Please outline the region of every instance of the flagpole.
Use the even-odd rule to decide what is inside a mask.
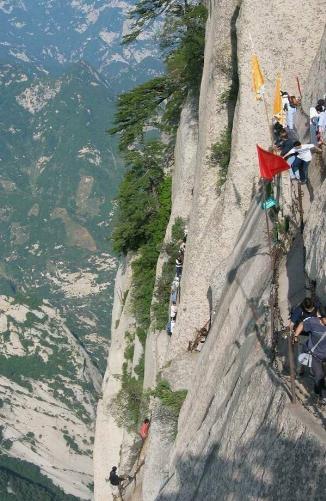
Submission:
[[[270,231],[269,220],[267,210],[267,184],[265,180],[263,188],[264,190],[264,200],[265,216],[267,232],[268,240],[269,253],[271,261],[272,263],[272,251],[271,238]]]
[[[296,77],[297,84],[300,97],[301,99],[302,97],[302,93],[300,84],[299,79],[300,78]]]
[[[274,151],[274,138],[273,134],[272,125],[269,117],[268,108],[265,96],[264,92],[262,95],[265,111],[267,123],[270,135],[271,142],[271,146],[273,149]]]

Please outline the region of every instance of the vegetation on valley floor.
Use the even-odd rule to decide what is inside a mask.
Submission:
[[[28,499],[35,501],[76,501],[77,497],[67,494],[54,484],[49,478],[44,476],[40,471],[39,467],[22,460],[6,456],[0,453],[0,485],[1,501],[25,501]]]

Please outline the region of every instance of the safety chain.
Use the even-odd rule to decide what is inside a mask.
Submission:
[[[284,249],[282,245],[277,244],[273,247],[272,252],[272,264],[273,262],[272,271],[272,279],[270,297],[271,318],[272,332],[272,344],[271,348],[272,354],[272,364],[277,373],[280,373],[280,370],[277,358],[277,349],[280,335],[286,334],[287,329],[285,325],[280,311],[278,299],[279,285],[279,267],[281,259],[284,254]]]

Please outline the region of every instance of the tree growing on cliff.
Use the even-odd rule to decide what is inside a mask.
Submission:
[[[132,21],[130,31],[123,39],[123,43],[130,43],[136,40],[146,27],[147,28],[155,19],[164,17],[169,18],[172,16],[182,16],[188,6],[187,0],[139,0],[129,12],[129,17]]]
[[[129,169],[121,183],[117,200],[118,204],[118,209],[117,218],[113,234],[113,247],[116,252],[125,254],[129,251],[136,251],[153,237],[155,230],[152,225],[160,209],[160,187],[165,176],[163,168],[163,160],[165,147],[160,141],[153,141],[143,146],[143,149],[128,151],[125,156]]]
[[[186,6],[176,15],[174,11],[169,12],[164,23],[161,34],[161,48],[163,52],[166,66],[166,74],[153,79],[123,94],[119,97],[114,127],[109,130],[110,134],[120,133],[120,150],[125,151],[131,146],[135,147],[144,141],[144,136],[149,126],[170,133],[175,132],[178,125],[182,106],[188,94],[198,97],[203,65],[204,55],[205,25],[207,14],[206,8],[202,4]]]
[[[117,110],[115,117],[115,126],[109,130],[110,134],[120,133],[120,138],[119,145],[121,150],[127,152],[129,146],[135,143],[142,144],[144,139],[145,130],[150,127],[159,128],[163,109],[163,104],[177,89],[177,82],[173,82],[167,75],[163,75],[138,86],[130,91],[123,93],[118,97]]]

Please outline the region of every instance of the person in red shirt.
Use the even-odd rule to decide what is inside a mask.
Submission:
[[[140,429],[139,433],[143,441],[145,441],[147,437],[149,432],[150,422],[148,418],[145,418],[143,422],[140,428]]]

